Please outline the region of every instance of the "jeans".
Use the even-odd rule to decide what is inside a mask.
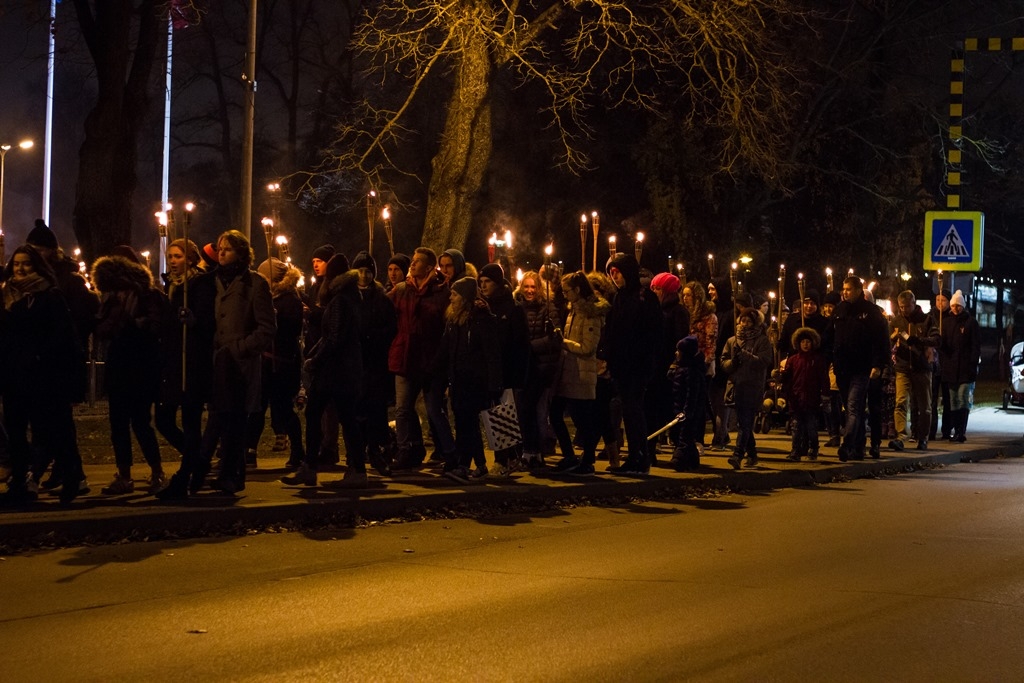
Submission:
[[[644,400],[647,382],[643,377],[630,377],[626,378],[615,378],[622,404],[622,417],[625,430],[628,449],[628,457],[641,466],[648,465],[647,437],[648,433],[646,417],[644,410]]]
[[[416,409],[416,398],[423,393],[428,418],[436,430],[436,446],[445,454],[454,453],[455,443],[447,413],[444,408],[444,399],[445,383],[437,380],[432,381],[425,377],[414,375],[403,376],[395,375],[395,395],[396,440],[400,449],[408,449],[412,446],[422,446],[423,442],[422,428]]]
[[[819,449],[817,417],[819,410],[809,410],[805,411],[793,411],[795,426],[792,436],[792,452],[801,456],[805,456],[809,453],[817,453]]]
[[[908,372],[896,371],[896,403],[894,413],[894,420],[897,439],[901,439],[908,435],[921,439],[927,439],[931,424],[931,371],[914,371]],[[909,412],[912,417],[912,432],[907,429],[908,405],[909,403]]]
[[[843,440],[841,448],[850,453],[857,453],[863,451],[865,431],[865,411],[870,380],[869,375],[864,374],[837,378],[846,408],[846,421]]]

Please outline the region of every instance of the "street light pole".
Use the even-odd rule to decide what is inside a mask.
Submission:
[[[7,152],[11,150],[14,145],[8,144],[2,144],[0,147],[0,235],[3,235],[3,219],[4,187],[5,175],[5,159]],[[34,144],[32,140],[25,140],[16,145],[22,149],[30,149]]]

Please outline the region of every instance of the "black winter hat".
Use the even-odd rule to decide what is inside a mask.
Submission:
[[[479,272],[479,277],[486,277],[496,283],[500,284],[504,282],[504,273],[502,267],[497,263],[489,263],[482,267]]]
[[[334,246],[330,244],[325,244],[313,250],[311,259],[318,259],[329,262],[336,252],[336,250]]]
[[[829,304],[834,306],[839,304],[841,300],[841,296],[839,292],[834,290],[827,293],[824,299],[824,304]]]
[[[55,235],[42,219],[35,219],[35,226],[29,233],[26,239],[26,243],[35,246],[56,250],[58,247],[58,241]]]
[[[452,290],[459,294],[464,299],[468,302],[473,302],[477,297],[477,283],[474,278],[467,276],[458,280],[451,285]]]
[[[395,264],[402,270],[403,276],[407,274],[412,261],[409,256],[402,253],[397,253],[388,261],[388,266]]]
[[[628,284],[640,283],[640,267],[634,255],[627,252],[620,251],[607,262],[606,273],[610,273],[612,268],[618,269],[622,274]]]
[[[332,256],[328,262],[324,280],[329,283],[333,278],[350,271],[350,266],[347,257],[341,253],[337,253]]]
[[[376,277],[377,272],[375,260],[373,258],[366,250],[358,252],[351,265],[352,269],[367,268],[371,271],[372,277]]]
[[[809,299],[813,301],[816,306],[820,306],[820,296],[817,290],[813,289],[806,289],[804,295],[803,300],[805,301]]]

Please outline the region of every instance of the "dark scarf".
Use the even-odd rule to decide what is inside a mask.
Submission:
[[[19,280],[12,278],[7,281],[3,290],[3,302],[6,310],[10,310],[14,304],[26,296],[35,293],[47,290],[53,285],[50,282],[37,273],[32,273]]]
[[[248,265],[240,261],[236,261],[228,265],[221,266],[215,271],[217,276],[225,287],[244,272],[248,270]]]

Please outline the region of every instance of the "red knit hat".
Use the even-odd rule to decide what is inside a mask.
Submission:
[[[651,281],[651,287],[658,287],[668,294],[676,294],[679,290],[681,286],[678,277],[670,273],[664,272],[655,276]]]

